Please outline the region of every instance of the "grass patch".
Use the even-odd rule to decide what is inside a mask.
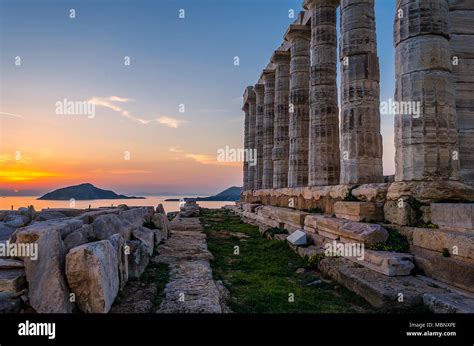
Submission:
[[[406,237],[393,230],[387,229],[389,236],[385,242],[377,243],[370,245],[366,245],[367,248],[372,250],[408,253],[410,252],[410,248],[409,243]]]
[[[164,263],[157,263],[151,262],[146,269],[141,275],[139,280],[144,283],[154,283],[157,288],[157,293],[153,301],[154,307],[159,307],[164,296],[164,290],[166,285],[169,281],[170,277],[169,272],[169,265]]]
[[[273,237],[277,234],[289,234],[288,230],[287,230],[283,228],[274,227],[267,230],[266,234],[271,236],[272,237]]]
[[[340,286],[320,280],[320,273],[314,270],[306,270],[303,274],[295,272],[299,268],[307,268],[308,260],[303,259],[291,250],[285,242],[268,240],[260,234],[257,227],[244,223],[236,216],[225,210],[201,209],[201,223],[207,236],[208,248],[215,258],[211,262],[214,278],[218,280],[222,280],[230,292],[229,306],[235,313],[331,313],[368,312],[375,311],[364,300],[353,293]],[[244,233],[250,237],[241,242],[233,236],[232,232]],[[238,246],[239,254],[235,255],[235,246]],[[295,301],[290,302],[292,295]]]

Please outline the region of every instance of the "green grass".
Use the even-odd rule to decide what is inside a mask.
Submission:
[[[153,304],[155,307],[159,307],[164,296],[164,289],[170,278],[169,273],[169,268],[168,264],[150,262],[150,263],[140,277],[140,281],[144,283],[154,283],[157,288],[157,293],[155,299],[153,300]]]
[[[238,217],[225,210],[219,210],[201,209],[201,222],[207,235],[208,247],[214,258],[211,264],[215,280],[222,280],[230,292],[231,298],[228,306],[236,313],[331,313],[354,312],[369,312],[374,311],[363,299],[343,288],[331,283],[320,281],[320,273],[314,270],[307,269],[304,274],[295,273],[297,269],[306,267],[308,261],[300,257],[289,248],[286,242],[268,240],[260,234],[257,227],[243,223]],[[232,235],[233,231],[247,234],[249,238],[240,239]],[[239,255],[234,254],[235,246],[239,246]],[[290,294],[294,294],[294,302],[289,302]],[[316,281],[320,283],[316,285],[307,285]]]
[[[406,237],[393,230],[387,229],[389,235],[386,241],[384,242],[367,245],[366,246],[368,249],[380,251],[388,251],[393,252],[410,253],[410,246],[408,241]]]

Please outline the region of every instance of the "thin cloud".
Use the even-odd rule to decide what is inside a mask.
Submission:
[[[125,109],[121,106],[114,103],[127,103],[133,100],[132,99],[119,97],[120,96],[111,96],[106,98],[100,97],[93,97],[86,101],[95,105],[110,109],[118,113],[123,117],[140,124],[146,125],[148,124],[155,123],[163,125],[172,128],[178,128],[183,124],[187,122],[186,120],[174,118],[166,116],[161,116],[157,118],[153,119],[145,119],[131,115],[130,112]]]
[[[170,147],[169,150],[171,152],[177,153],[181,153],[184,151],[178,146],[174,147]]]
[[[3,112],[0,112],[0,115],[2,115],[18,118],[22,118],[25,116],[21,115],[12,113]]]

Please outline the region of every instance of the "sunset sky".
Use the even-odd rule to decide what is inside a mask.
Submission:
[[[137,194],[180,193],[213,194],[233,185],[242,185],[242,164],[217,162],[217,149],[226,147],[241,148],[243,144],[243,127],[242,96],[245,86],[256,82],[273,51],[279,46],[286,28],[294,19],[288,18],[289,9],[300,11],[302,0],[140,0],[130,1],[114,0],[80,1],[0,0],[0,194],[40,194],[56,188],[86,182],[121,193]],[[392,26],[395,0],[377,0],[377,30],[381,71],[381,100],[393,99],[394,79],[394,53],[392,37]],[[393,117],[385,115],[382,119],[382,133],[384,137],[384,174],[394,173]],[[64,100],[76,101],[92,101],[96,106],[95,117],[56,114],[56,102]],[[185,9],[185,19],[179,19],[179,9]],[[240,66],[234,66],[234,56],[240,57]],[[70,8],[76,11],[76,18],[70,19]],[[130,57],[130,67],[123,63],[126,56]],[[15,65],[16,57],[21,57],[21,66]],[[184,112],[180,112],[180,105],[184,105]]]

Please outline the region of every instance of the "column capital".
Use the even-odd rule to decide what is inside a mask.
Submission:
[[[273,69],[264,69],[261,74],[261,76],[260,78],[265,81],[266,80],[270,78],[275,78],[275,70]]]
[[[323,6],[331,6],[338,7],[340,4],[340,0],[304,0],[303,5],[302,5],[304,9],[309,10],[311,10],[312,7],[316,5]]]
[[[255,102],[255,94],[253,86],[247,86],[244,93],[243,98],[244,105],[248,103],[249,102]]]
[[[276,50],[272,56],[271,58],[271,62],[276,64],[281,63],[290,63],[291,55],[289,51],[277,50]]]
[[[298,38],[298,37],[307,39],[309,41],[311,38],[311,26],[307,25],[295,24],[291,24],[288,28],[284,36],[284,40],[286,40],[290,42],[296,38]]]
[[[255,84],[255,85],[253,89],[255,93],[256,94],[260,94],[264,92],[265,88],[264,89],[264,84],[260,84],[259,83]]]

